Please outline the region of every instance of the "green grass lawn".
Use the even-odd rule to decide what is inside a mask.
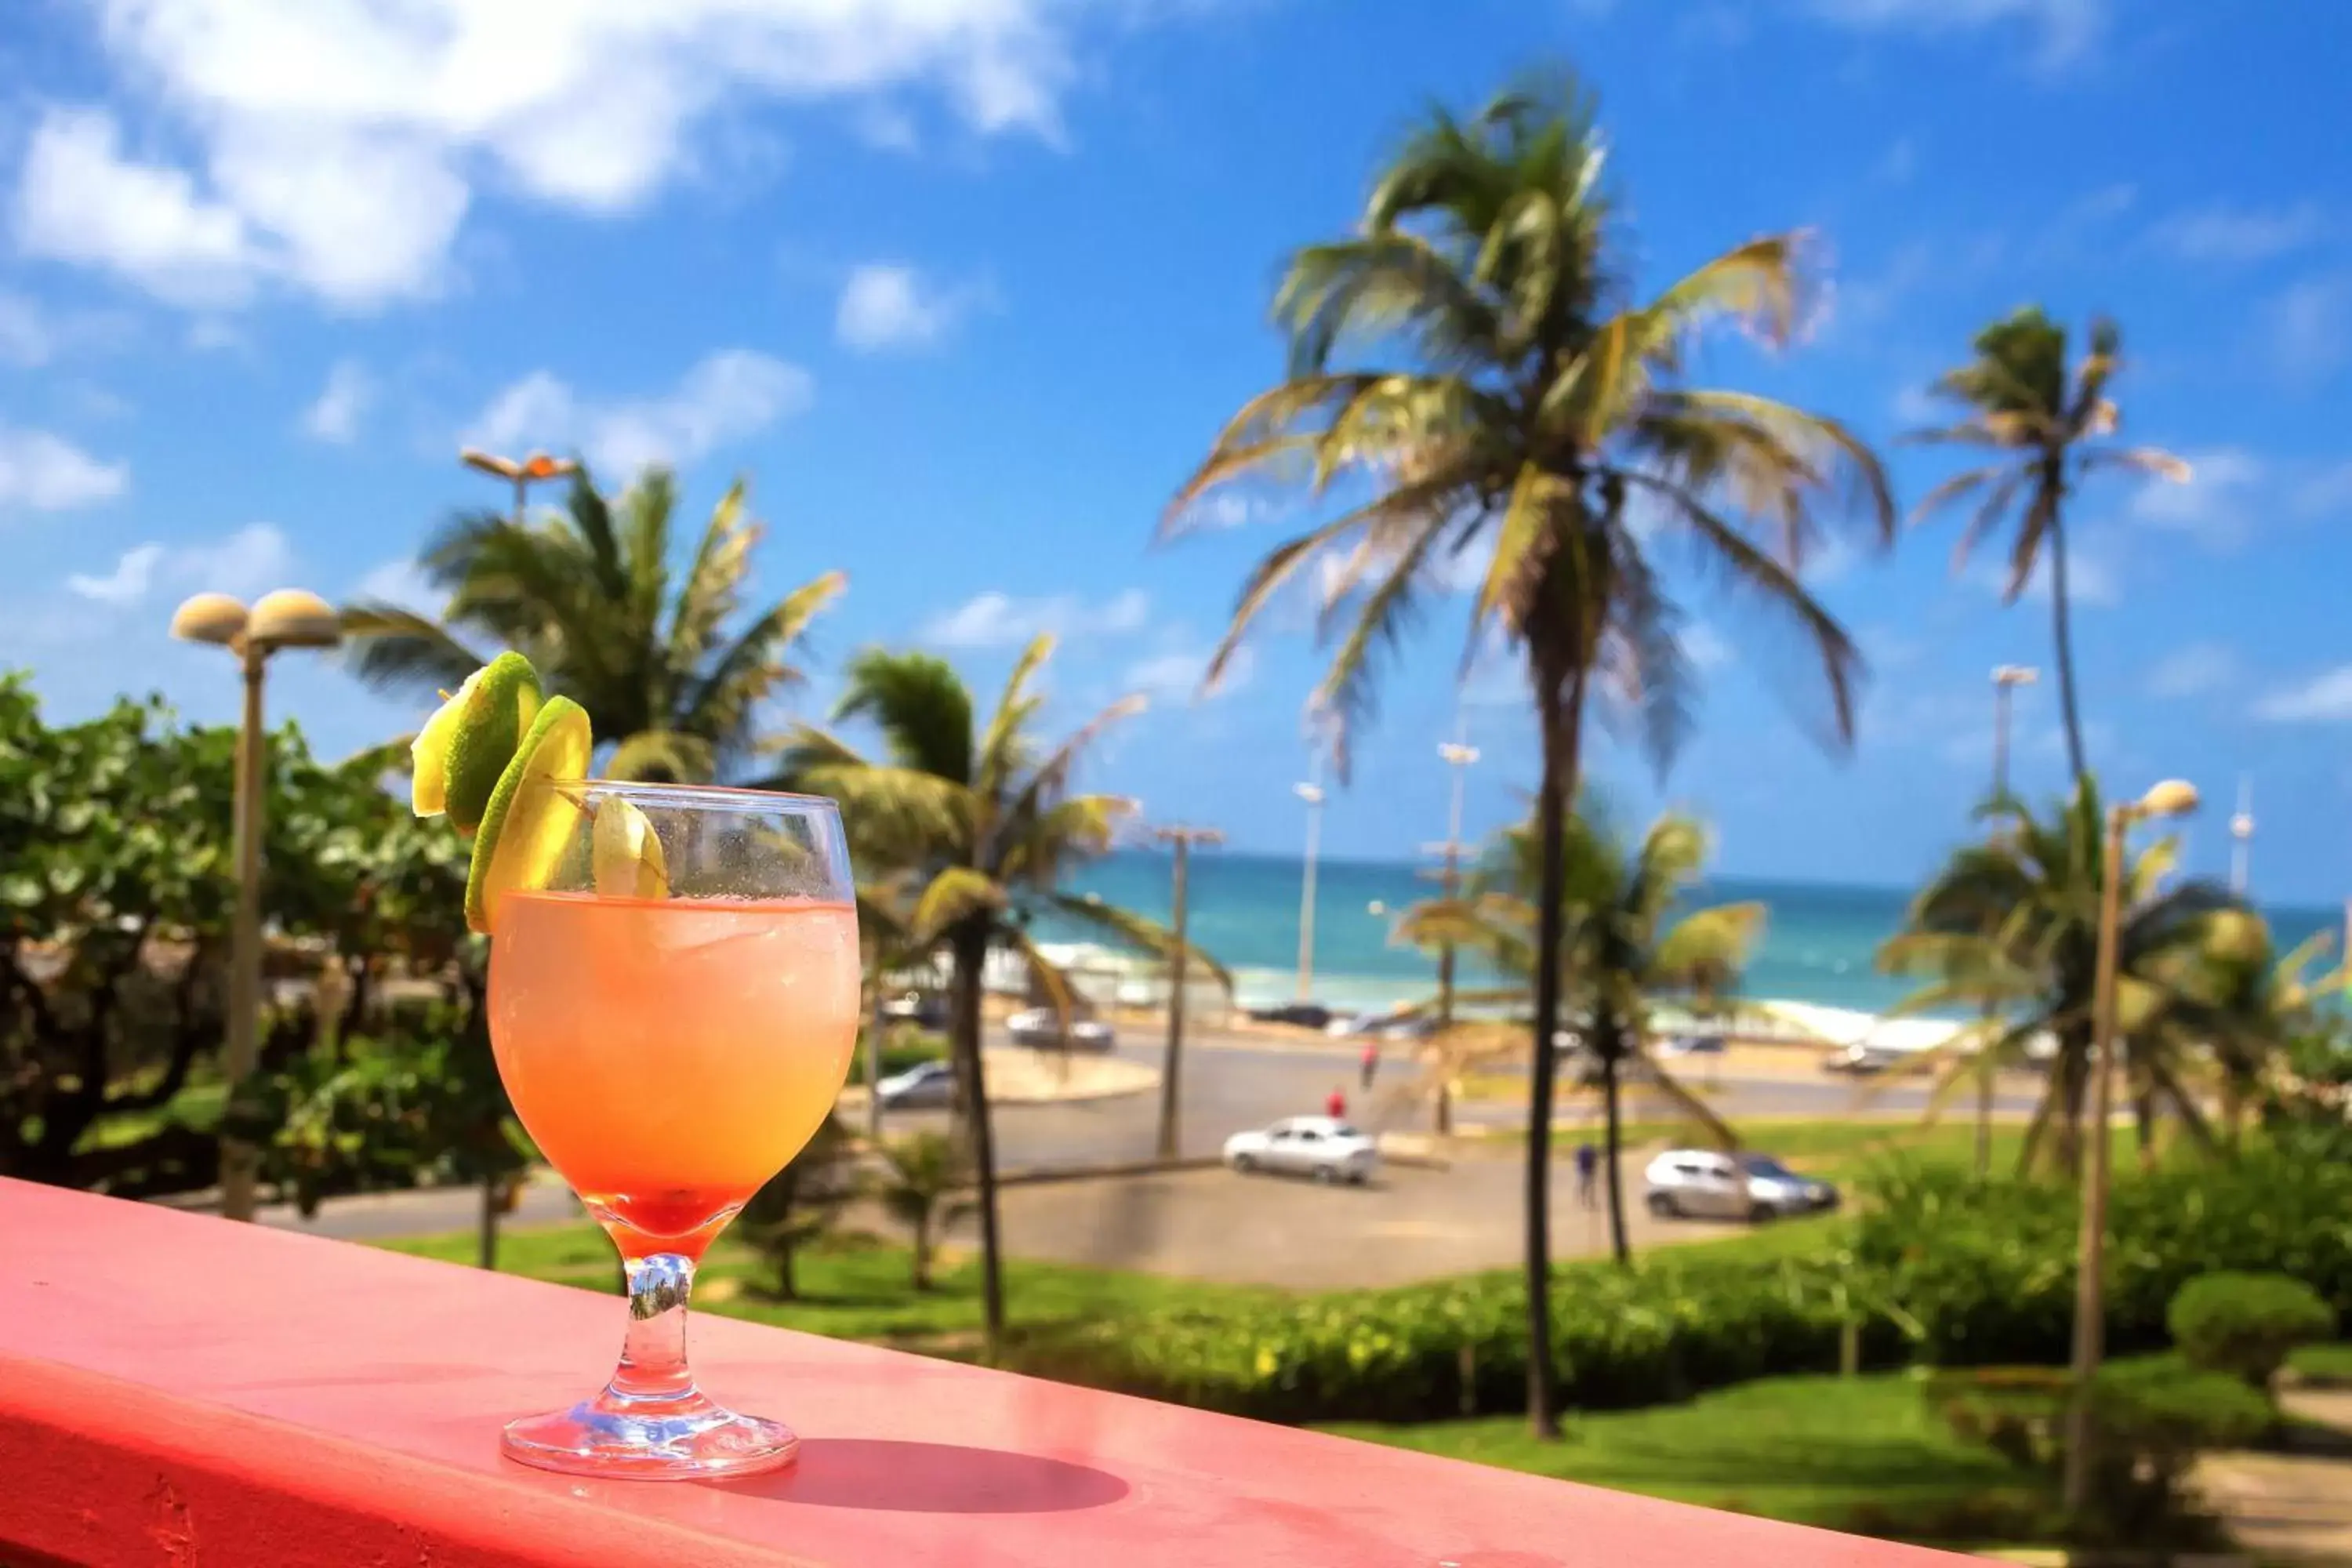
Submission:
[[[1324,1429],[1371,1442],[1746,1513],[1914,1539],[1976,1542],[2029,1537],[2052,1503],[2049,1479],[1956,1437],[1929,1412],[1913,1376],[1897,1373],[1852,1378],[1801,1376],[1760,1381],[1709,1394],[1686,1404],[1570,1416],[1564,1442],[1538,1442],[1518,1415],[1405,1426],[1344,1424]]]
[[[2352,1387],[2352,1342],[2336,1342],[2303,1347],[2289,1354],[2288,1365],[2306,1381],[2333,1387]]]
[[[931,1290],[913,1290],[905,1247],[845,1236],[802,1253],[796,1268],[797,1300],[781,1300],[772,1296],[773,1270],[751,1249],[723,1237],[699,1272],[697,1309],[822,1334],[955,1354],[971,1348],[981,1326],[980,1274],[976,1260],[953,1252],[939,1258]],[[1009,1319],[1016,1331],[1276,1297],[1280,1291],[1009,1258],[1004,1267]],[[592,1223],[509,1231],[500,1241],[500,1270],[604,1291],[617,1291],[618,1274],[613,1245]],[[394,1251],[470,1264],[476,1241],[467,1233],[386,1243]]]

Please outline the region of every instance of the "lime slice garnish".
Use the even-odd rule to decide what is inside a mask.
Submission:
[[[541,687],[535,670],[522,656],[509,651],[474,673],[430,718],[413,743],[412,805],[420,816],[444,812],[461,833],[475,833],[499,780],[514,757],[541,705]]]
[[[594,889],[600,897],[654,899],[668,896],[666,859],[659,839],[644,812],[626,799],[612,795],[597,803],[592,837],[592,868]]]
[[[474,843],[466,893],[466,915],[470,930],[487,934],[494,930],[499,902],[508,891],[544,888],[575,839],[584,806],[571,791],[525,787],[538,781],[575,782],[584,780],[593,744],[587,713],[575,702],[560,696],[547,699],[491,793]]]

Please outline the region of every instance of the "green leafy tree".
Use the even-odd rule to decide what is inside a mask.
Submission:
[[[773,1289],[780,1300],[797,1300],[796,1261],[801,1250],[826,1232],[858,1190],[858,1177],[847,1133],[835,1117],[828,1114],[801,1152],[751,1197],[736,1222],[736,1232],[761,1254],[773,1269]]]
[[[1053,638],[1038,637],[1018,659],[992,717],[981,724],[970,689],[948,663],[929,654],[869,649],[852,660],[835,721],[866,721],[881,732],[885,754],[871,759],[840,737],[806,725],[797,728],[785,747],[784,778],[839,801],[853,837],[883,867],[906,871],[920,889],[905,921],[902,952],[946,952],[952,973],[950,1034],[959,1117],[976,1181],[982,1244],[984,1319],[992,1350],[1002,1342],[1003,1317],[994,1165],[982,1050],[982,972],[991,949],[1012,950],[1066,1017],[1073,1007],[1071,984],[1031,938],[1030,918],[1047,909],[1121,945],[1164,956],[1173,950],[1173,936],[1157,923],[1060,887],[1068,869],[1106,851],[1135,805],[1125,797],[1072,791],[1073,774],[1103,734],[1143,707],[1139,697],[1122,698],[1058,742],[1048,746],[1036,733],[1044,699],[1032,683],[1053,650]],[[1223,967],[1196,952],[1192,960],[1230,984]]]
[[[1769,399],[1697,384],[1688,374],[1694,343],[1707,326],[1728,321],[1773,344],[1788,341],[1801,319],[1801,269],[1793,236],[1748,240],[1645,300],[1634,295],[1627,230],[1605,182],[1606,154],[1587,100],[1570,83],[1508,90],[1466,121],[1440,110],[1426,116],[1376,181],[1355,234],[1294,253],[1275,299],[1274,318],[1289,341],[1288,375],[1238,411],[1171,504],[1167,529],[1182,530],[1212,493],[1249,479],[1297,487],[1340,512],[1271,551],[1250,574],[1210,673],[1223,670],[1245,632],[1302,573],[1328,573],[1323,623],[1338,642],[1318,697],[1343,722],[1369,714],[1382,653],[1465,562],[1487,561],[1470,614],[1472,647],[1496,637],[1523,662],[1539,742],[1541,853],[1525,1217],[1529,1342],[1549,1343],[1549,1163],[1554,1076],[1547,1041],[1562,1015],[1567,808],[1577,794],[1587,710],[1615,700],[1663,765],[1687,731],[1695,676],[1678,637],[1685,616],[1659,561],[1677,549],[1817,663],[1830,700],[1830,734],[1849,740],[1860,660],[1853,641],[1800,581],[1830,515],[1860,517],[1878,541],[1892,540],[1895,510],[1878,461],[1840,424]],[[1538,1436],[1557,1435],[1554,1368],[1539,1354],[1530,1358],[1530,1420]]]
[[[2019,310],[1979,332],[1971,362],[1938,378],[1932,390],[1967,411],[1957,422],[1915,432],[1911,440],[1969,447],[1991,455],[1991,460],[1943,481],[1918,504],[1919,518],[1969,500],[1975,508],[1954,552],[1957,564],[2004,525],[2011,531],[2005,598],[2013,604],[2045,561],[2049,568],[2053,645],[2070,767],[2078,781],[2086,772],[2072,648],[2066,528],[2069,499],[2087,475],[2105,469],[2184,482],[2190,470],[2182,459],[2156,448],[2124,447],[2108,440],[2119,425],[2119,412],[2108,391],[2121,363],[2121,330],[2104,318],[2092,322],[2086,356],[2068,373],[2066,329],[2035,306]]]
[[[801,679],[790,656],[809,625],[844,589],[845,576],[832,572],[747,615],[751,552],[762,535],[739,479],[712,512],[681,575],[674,572],[676,482],[667,468],[648,468],[615,500],[596,489],[584,469],[574,479],[564,510],[525,521],[488,510],[459,515],[429,542],[420,560],[427,580],[449,597],[438,620],[389,604],[360,603],[343,613],[357,673],[376,688],[424,697],[437,688],[452,689],[503,647],[529,657],[549,689],[580,701],[599,738],[618,743],[604,770],[613,776],[708,778],[725,773],[747,755],[762,701]]]
[[[1565,1008],[1598,1069],[1605,1119],[1604,1170],[1613,1255],[1621,1264],[1631,1261],[1622,1185],[1622,1090],[1628,1079],[1652,1084],[1723,1147],[1737,1147],[1737,1135],[1701,1099],[1681,1085],[1649,1051],[1656,1006],[1670,1001],[1712,1014],[1732,995],[1764,929],[1769,911],[1761,902],[1739,902],[1685,910],[1683,904],[1704,868],[1709,846],[1703,823],[1673,812],[1654,821],[1638,841],[1629,841],[1589,797],[1566,827],[1559,964],[1569,978]],[[1401,921],[1400,935],[1423,943],[1447,939],[1484,954],[1506,975],[1530,976],[1537,967],[1544,831],[1532,818],[1502,829],[1486,851],[1464,899],[1431,900],[1416,906]],[[1501,995],[1521,1001],[1528,993],[1521,988]]]
[[[218,1151],[210,1132],[177,1126],[100,1152],[84,1142],[101,1123],[168,1107],[220,1046],[231,887],[227,833],[235,739],[227,731],[179,731],[160,702],[121,701],[103,716],[74,725],[48,727],[23,676],[0,676],[0,1173],[57,1184],[152,1191],[143,1173],[169,1165],[155,1184],[202,1186],[214,1178]]]
[[[218,1127],[177,1110],[182,1095],[211,1067],[222,1037],[232,884],[230,846],[234,731],[178,728],[160,702],[125,702],[78,725],[47,726],[21,678],[0,678],[0,1173],[136,1194],[205,1186],[216,1174]],[[265,1014],[260,1067],[222,1118],[263,1151],[265,1174],[307,1208],[331,1193],[520,1168],[519,1139],[479,1031],[480,964],[461,914],[466,847],[415,818],[383,788],[384,753],[321,764],[290,725],[267,738],[268,811],[261,905],[272,935],[265,970],[297,984]],[[436,999],[394,1006],[384,993],[387,981],[428,984]],[[110,1130],[135,1119],[148,1126],[133,1136]]]
[[[961,1195],[969,1180],[969,1167],[953,1141],[940,1133],[926,1131],[887,1140],[881,1147],[884,1166],[875,1192],[888,1215],[908,1230],[911,1283],[918,1291],[931,1289],[933,1258],[942,1232],[975,1207],[971,1201]]]
[[[2029,1167],[2054,1144],[2055,1163],[2070,1173],[2079,1169],[2094,1057],[2094,984],[2103,879],[2105,819],[2095,782],[2085,777],[2068,799],[2040,816],[2012,800],[1992,807],[2002,826],[1991,841],[1958,850],[1915,900],[1903,930],[1881,947],[1880,967],[1927,981],[1899,1005],[1911,1012],[1965,1005],[1986,1013],[1986,1022],[1963,1029],[1926,1058],[1938,1080],[1930,1110],[1976,1074],[2027,1064],[2042,1041],[2052,1047],[2044,1092],[2029,1126],[2021,1162]],[[2167,883],[2177,863],[2177,840],[2167,837],[2128,858],[2124,873],[2117,948],[2116,1021],[2135,1093],[2174,1112],[2195,1139],[2210,1136],[2200,1103],[2200,1044],[2228,1037],[2234,1049],[2252,1049],[2255,1025],[2229,1008],[2214,963],[2243,951],[2251,911],[2232,894],[2200,879]]]

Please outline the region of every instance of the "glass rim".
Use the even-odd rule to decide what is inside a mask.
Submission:
[[[728,809],[810,813],[818,810],[838,816],[838,805],[831,796],[739,786],[593,779],[559,779],[543,775],[528,780],[521,787],[531,790],[576,790],[604,795],[618,795],[636,801],[685,809]]]

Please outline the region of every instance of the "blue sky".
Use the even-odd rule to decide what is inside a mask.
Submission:
[[[2337,611],[2352,566],[2352,148],[2341,135],[2339,64],[2352,54],[2352,12],[2292,0],[2216,7],[2184,0],[683,0],[520,6],[472,0],[22,0],[0,45],[0,665],[29,665],[57,717],[155,689],[205,721],[232,713],[226,661],[163,637],[171,605],[194,588],[403,592],[413,550],[449,507],[499,499],[453,460],[461,439],[583,450],[605,468],[673,459],[698,510],[742,472],[771,526],[757,569],[772,592],[840,567],[852,587],[815,632],[803,709],[823,708],[842,659],[868,641],[927,641],[991,686],[1031,630],[1063,633],[1053,684],[1065,721],[1131,688],[1154,697],[1089,780],[1262,849],[1297,844],[1301,705],[1319,666],[1306,631],[1272,626],[1223,694],[1195,702],[1195,677],[1245,565],[1280,535],[1265,516],[1154,550],[1157,513],[1230,411],[1279,371],[1265,306],[1285,251],[1349,224],[1377,160],[1422,103],[1471,105],[1530,62],[1572,60],[1598,89],[1642,281],[1653,287],[1758,231],[1811,227],[1830,284],[1809,342],[1775,360],[1732,343],[1707,355],[1710,374],[1803,401],[1883,441],[1922,416],[1921,389],[1984,321],[2024,301],[2124,322],[2126,428],[2198,464],[2190,487],[2092,490],[2076,511],[2079,656],[2094,761],[2118,785],[2184,773],[2216,804],[2189,833],[2192,861],[2218,869],[2239,774],[2256,780],[2258,888],[2275,899],[2330,900],[2352,886],[2352,655]],[[1729,871],[1888,883],[1913,878],[1955,840],[1988,768],[1991,664],[2050,662],[2045,599],[2002,608],[1988,567],[1954,574],[1949,522],[1911,533],[1891,559],[1832,558],[1815,584],[1864,641],[1874,675],[1851,759],[1814,751],[1733,608],[1693,598],[1692,649],[1709,682],[1700,732],[1663,787],[1604,741],[1594,766],[1637,810],[1668,798],[1714,816]],[[1399,661],[1325,839],[1335,853],[1393,857],[1443,833],[1446,781],[1433,748],[1462,719],[1478,746],[1470,826],[1512,815],[1533,778],[1527,718],[1490,673],[1457,686],[1463,605],[1441,605]],[[414,722],[324,661],[286,659],[272,691],[332,752]],[[2020,705],[2019,782],[2054,789],[2063,765],[2047,681]],[[1906,498],[1942,470],[1906,451],[1893,460]]]

